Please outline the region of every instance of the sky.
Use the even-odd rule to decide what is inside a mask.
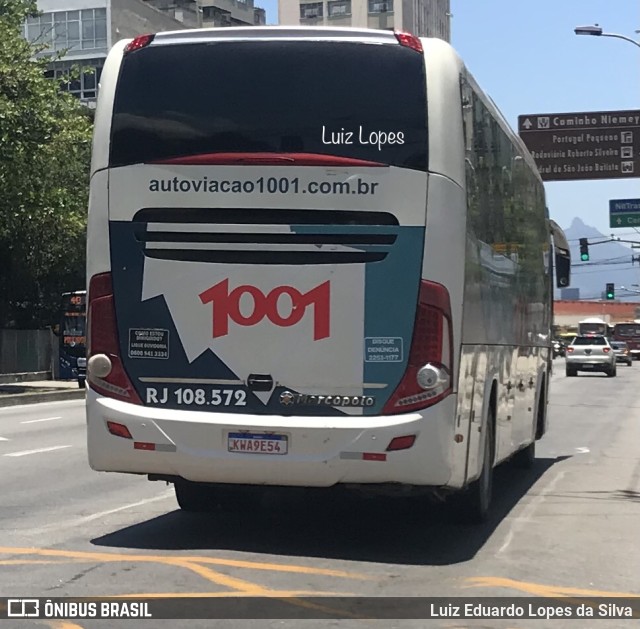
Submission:
[[[608,37],[576,36],[572,30],[579,25],[599,24],[606,31],[640,40],[640,0],[451,0],[451,41],[480,86],[491,96],[513,128],[517,130],[517,117],[524,114],[601,111],[640,109],[640,47],[622,40]],[[568,228],[575,216],[607,235],[612,233],[623,238],[633,233],[626,229],[610,229],[609,224],[609,199],[640,198],[640,178],[584,181],[546,182],[545,186],[550,216],[564,228]],[[268,24],[277,24],[277,0],[256,0],[256,5],[266,8]]]

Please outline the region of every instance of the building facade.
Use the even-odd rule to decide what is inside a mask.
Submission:
[[[148,3],[164,13],[179,21],[189,28],[226,27],[233,26],[266,25],[266,14],[264,9],[254,6],[254,0],[144,0]]]
[[[284,25],[299,25],[370,28],[405,30],[419,36],[439,38],[450,42],[450,0],[279,0],[279,24]]]
[[[66,89],[90,107],[95,106],[98,82],[107,53],[114,43],[121,39],[133,37],[143,33],[182,29],[185,25],[150,6],[142,0],[38,0],[40,15],[28,18],[23,32],[28,41],[44,46],[37,56],[52,58],[47,75],[58,78],[68,75],[73,68],[80,69],[79,75],[68,83]]]
[[[568,330],[577,327],[579,321],[591,317],[597,317],[612,325],[616,323],[633,321],[640,318],[640,302],[591,301],[558,300],[554,301],[554,325],[559,328]]]
[[[95,106],[99,79],[108,51],[118,40],[131,38],[144,33],[178,30],[186,28],[253,24],[260,20],[265,23],[265,10],[254,8],[252,0],[190,0],[38,0],[37,5],[41,14],[27,19],[24,28],[24,34],[28,41],[44,46],[37,56],[51,58],[48,73],[50,77],[60,78],[69,74],[72,68],[80,68],[79,76],[70,81],[65,88],[90,107]],[[228,20],[216,17],[218,10],[229,16]],[[224,13],[224,2],[235,7]],[[252,21],[242,22],[241,17]]]

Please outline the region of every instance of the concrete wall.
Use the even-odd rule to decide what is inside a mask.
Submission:
[[[2,329],[0,333],[0,374],[34,372],[51,372],[55,358],[54,354],[55,336],[48,330],[16,330]]]

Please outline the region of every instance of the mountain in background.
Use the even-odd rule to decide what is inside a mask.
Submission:
[[[601,299],[607,283],[615,283],[615,299],[622,301],[640,301],[640,285],[632,288],[632,284],[640,284],[640,265],[637,261],[632,266],[632,255],[640,255],[640,250],[631,249],[631,245],[614,242],[606,242],[602,244],[592,244],[609,238],[593,227],[587,225],[576,217],[569,228],[564,229],[571,248],[572,264],[571,283],[570,288],[580,288],[580,299]],[[579,238],[587,238],[589,242],[590,261],[585,263],[580,261]],[[638,293],[622,290],[622,286],[639,291]],[[621,237],[631,240],[636,240],[625,231],[626,235]],[[560,298],[560,292],[556,289],[556,298]],[[640,232],[636,237],[640,245]]]

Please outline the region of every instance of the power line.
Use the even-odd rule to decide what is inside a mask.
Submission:
[[[572,275],[578,276],[588,274],[601,273],[605,271],[598,270],[587,270],[583,271],[572,271]],[[627,271],[634,270],[634,266],[628,266],[628,267],[606,270],[607,274],[617,272]]]
[[[607,261],[596,261],[585,263],[576,263],[571,265],[573,269],[581,268],[601,266],[608,266],[615,265],[630,264],[630,261],[628,260],[628,256],[624,256],[625,260],[619,259],[611,259]],[[631,266],[633,266],[633,262],[631,262]]]
[[[590,237],[593,239],[598,238],[602,238],[607,239],[607,242],[618,242],[618,238],[625,236],[636,236],[640,235],[640,231],[634,231],[632,232],[623,232],[619,233],[614,237],[609,237],[605,235],[601,235]],[[571,239],[567,239],[568,242],[579,242],[580,238],[573,238]]]

